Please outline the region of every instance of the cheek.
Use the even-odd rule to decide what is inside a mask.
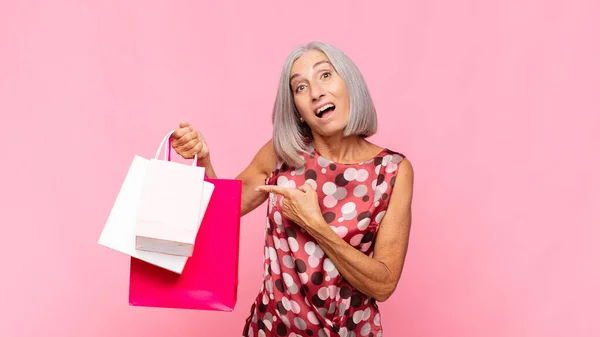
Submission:
[[[342,103],[348,107],[350,102],[349,98],[349,94],[347,90],[347,88],[344,81],[340,80],[333,83],[332,84],[332,92],[337,99],[341,101],[341,103]]]
[[[349,96],[346,86],[342,84],[339,91],[340,95],[340,96],[343,100],[346,105],[349,105]]]
[[[295,105],[301,116],[306,117],[307,117],[310,109],[309,108],[307,103],[305,99],[299,98],[297,95],[294,99],[294,101]]]
[[[346,114],[349,114],[350,104],[350,99],[347,91],[345,90],[344,89],[341,93],[340,97],[344,105],[344,109]]]

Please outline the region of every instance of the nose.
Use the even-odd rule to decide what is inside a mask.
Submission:
[[[318,100],[322,97],[325,96],[325,92],[321,85],[317,84],[314,84],[310,86],[310,93],[313,100],[313,101],[317,101]]]

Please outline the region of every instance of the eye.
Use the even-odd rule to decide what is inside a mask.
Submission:
[[[325,72],[322,74],[322,78],[328,78],[332,76],[331,72],[327,71],[328,72]]]
[[[306,87],[304,84],[300,84],[302,85],[297,86],[295,90],[295,92],[298,92],[302,90]]]

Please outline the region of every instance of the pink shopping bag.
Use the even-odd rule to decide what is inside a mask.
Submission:
[[[177,274],[135,258],[131,258],[129,293],[129,303],[133,306],[142,306],[187,309],[225,311],[233,311],[237,299],[239,244],[241,209],[241,194],[242,184],[240,180],[217,179],[204,179],[214,185],[214,189],[195,241],[194,254],[188,259],[181,275]]]

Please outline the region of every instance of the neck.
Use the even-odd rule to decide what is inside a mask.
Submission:
[[[358,136],[347,136],[339,135],[326,137],[314,134],[313,139],[314,149],[324,157],[336,162],[345,163],[350,163],[359,162],[368,158],[374,145],[370,143],[363,138]]]

